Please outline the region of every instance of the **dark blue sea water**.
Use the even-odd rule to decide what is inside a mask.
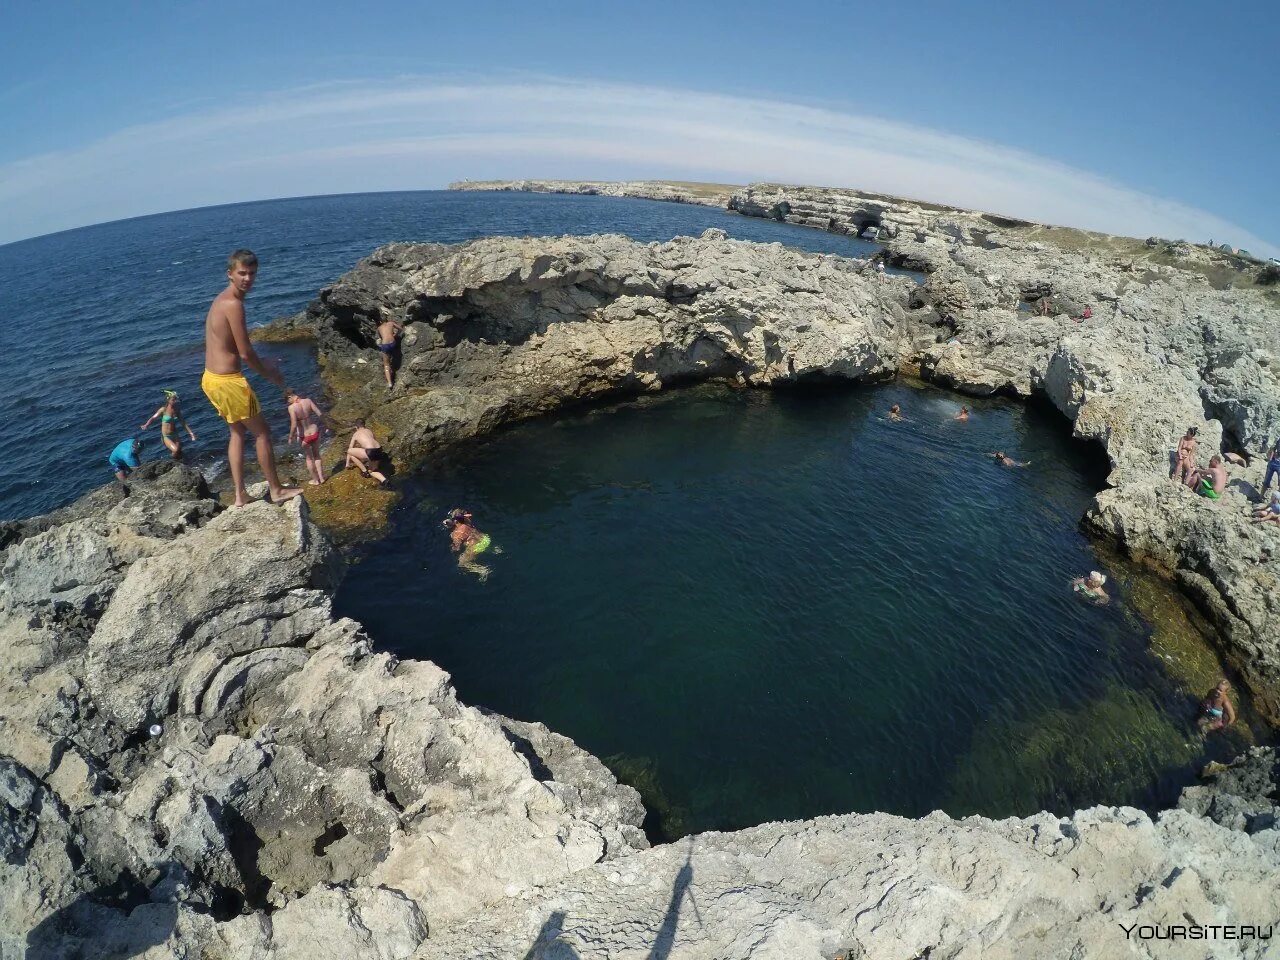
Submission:
[[[5,413],[0,439],[0,520],[46,511],[109,479],[108,452],[157,409],[165,386],[181,392],[185,414],[200,440],[187,448],[191,457],[214,470],[225,449],[226,433],[198,388],[203,364],[203,321],[209,302],[225,285],[225,257],[235,247],[254,248],[261,260],[260,276],[247,304],[251,326],[298,311],[320,290],[381,244],[393,241],[456,242],[488,235],[624,233],[642,241],[663,240],[717,226],[738,238],[782,242],[804,249],[859,256],[876,248],[864,241],[732,214],[713,208],[614,198],[432,191],[347,195],[261,202],[177,212],[73,230],[0,247],[0,407]],[[290,381],[314,387],[315,359],[306,347],[271,345],[260,352],[280,360]],[[288,423],[274,388],[260,383],[258,391],[282,438]],[[158,438],[148,452],[157,455]]]
[[[702,388],[534,422],[434,458],[409,482],[388,538],[368,547],[338,593],[338,610],[364,622],[378,645],[438,662],[451,672],[462,698],[519,718],[535,718],[573,738],[643,789],[665,836],[836,812],[1025,814],[1105,803],[1155,804],[1169,801],[1208,755],[1227,756],[1244,741],[1219,737],[1206,744],[1192,729],[1194,693],[1170,666],[1192,653],[1158,633],[1133,600],[1153,585],[1095,553],[1077,523],[1106,474],[1101,452],[1072,440],[1061,416],[1003,400],[965,400],[975,411],[970,423],[952,420],[961,398],[931,388],[899,384],[839,391],[775,393]],[[456,567],[440,518],[461,505],[504,552],[485,556],[492,573],[484,583]],[[1109,574],[1115,601],[1101,608],[1074,596],[1068,580],[1098,567]],[[984,455],[997,449],[1032,465],[1003,469]],[[909,420],[894,424],[884,415],[897,402]],[[1206,685],[1218,668],[1204,651]]]

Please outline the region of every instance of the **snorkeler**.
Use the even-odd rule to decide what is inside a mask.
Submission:
[[[158,417],[161,422],[161,438],[164,445],[169,451],[173,460],[181,460],[182,450],[182,443],[178,430],[179,425],[186,430],[192,442],[196,441],[196,435],[182,417],[178,393],[172,390],[164,389],[165,403],[140,427],[147,430]]]
[[[1104,603],[1109,599],[1104,587],[1107,579],[1105,575],[1098,571],[1091,571],[1088,577],[1073,579],[1073,589],[1077,592]]]
[[[310,479],[310,485],[324,484],[325,479],[320,454],[321,429],[325,421],[324,415],[314,401],[301,395],[292,388],[286,388],[285,395],[290,418],[290,428],[287,442],[293,442],[295,438],[301,443]]]
[[[1237,718],[1236,711],[1227,694],[1231,686],[1228,680],[1222,679],[1200,704],[1201,713],[1197,724],[1203,734],[1220,730],[1233,724]]]
[[[481,583],[486,580],[491,572],[490,568],[478,562],[479,555],[491,549],[498,554],[502,550],[493,544],[490,536],[482,533],[474,526],[472,514],[460,508],[454,508],[443,522],[444,527],[450,530],[451,550],[459,555],[458,564],[460,568],[477,575]]]
[[[1030,465],[1030,461],[1024,462],[1016,461],[1002,451],[999,451],[988,454],[992,457],[1001,465],[1007,467],[1026,467]]]
[[[954,420],[961,421],[968,421],[970,416],[969,410],[967,406],[962,406],[960,410],[953,418]]]

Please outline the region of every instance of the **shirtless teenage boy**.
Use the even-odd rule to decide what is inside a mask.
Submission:
[[[386,452],[373,433],[366,425],[364,419],[357,419],[352,437],[347,451],[346,466],[356,468],[366,477],[371,476],[382,485],[388,480],[383,472],[389,462]]]
[[[257,256],[250,251],[242,249],[232,253],[228,259],[228,286],[214,299],[206,318],[206,360],[201,386],[216,411],[229,425],[228,461],[235,490],[235,506],[243,506],[249,502],[243,476],[244,446],[247,433],[254,434],[258,461],[269,487],[271,501],[278,503],[301,494],[301,489],[283,487],[278,478],[269,427],[261,412],[257,398],[242,372],[243,362],[263,377],[283,389],[284,379],[275,363],[258,357],[247,333],[244,300],[254,283],[258,267]]]
[[[389,389],[394,386],[395,369],[398,365],[400,350],[400,339],[403,333],[403,323],[396,320],[386,320],[378,326],[378,348],[382,356],[384,375]]]
[[[294,389],[288,388],[285,392],[290,418],[290,429],[287,441],[291,443],[296,439],[302,445],[311,485],[323,484],[325,480],[320,454],[320,443],[322,427],[326,421],[324,415],[314,401],[297,393]]]

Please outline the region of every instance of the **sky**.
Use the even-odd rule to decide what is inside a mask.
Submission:
[[[434,189],[464,178],[691,179],[733,183],[767,180],[859,188],[1118,233],[1223,242],[1280,257],[1280,107],[1280,21],[1272,4],[953,2],[686,2],[521,4],[475,0],[467,4],[379,3],[60,3],[9,5],[0,59],[0,243],[97,222],[157,212],[255,199],[375,190]]]

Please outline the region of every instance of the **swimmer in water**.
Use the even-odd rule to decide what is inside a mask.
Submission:
[[[899,404],[893,404],[890,409],[888,414],[890,421],[898,422],[903,419],[901,413]]]
[[[491,549],[496,553],[500,553],[501,549],[492,544],[490,536],[482,533],[474,526],[472,513],[456,508],[450,511],[443,524],[450,532],[451,547],[452,551],[459,554],[458,564],[460,568],[477,575],[480,582],[485,582],[492,569],[478,562],[478,556]]]
[[[988,454],[992,457],[1001,465],[1007,467],[1026,467],[1030,465],[1030,461],[1026,462],[1019,462],[1014,460],[1002,451],[998,451]]]
[[[1107,577],[1098,571],[1091,571],[1088,577],[1073,579],[1073,590],[1099,602],[1105,602],[1109,599],[1104,587]]]
[[[182,416],[177,392],[166,389],[163,392],[166,398],[164,404],[145,422],[141,425],[141,429],[146,430],[159,418],[161,422],[161,438],[164,445],[169,451],[173,460],[182,459],[182,442],[179,433],[179,426],[187,431],[193,443],[197,437]]]
[[[1201,714],[1197,722],[1202,734],[1221,730],[1235,723],[1237,716],[1235,709],[1228,696],[1231,685],[1228,680],[1222,679],[1200,704]]]
[[[970,417],[968,406],[962,406],[960,410],[953,418],[954,420],[961,421],[968,421]]]

